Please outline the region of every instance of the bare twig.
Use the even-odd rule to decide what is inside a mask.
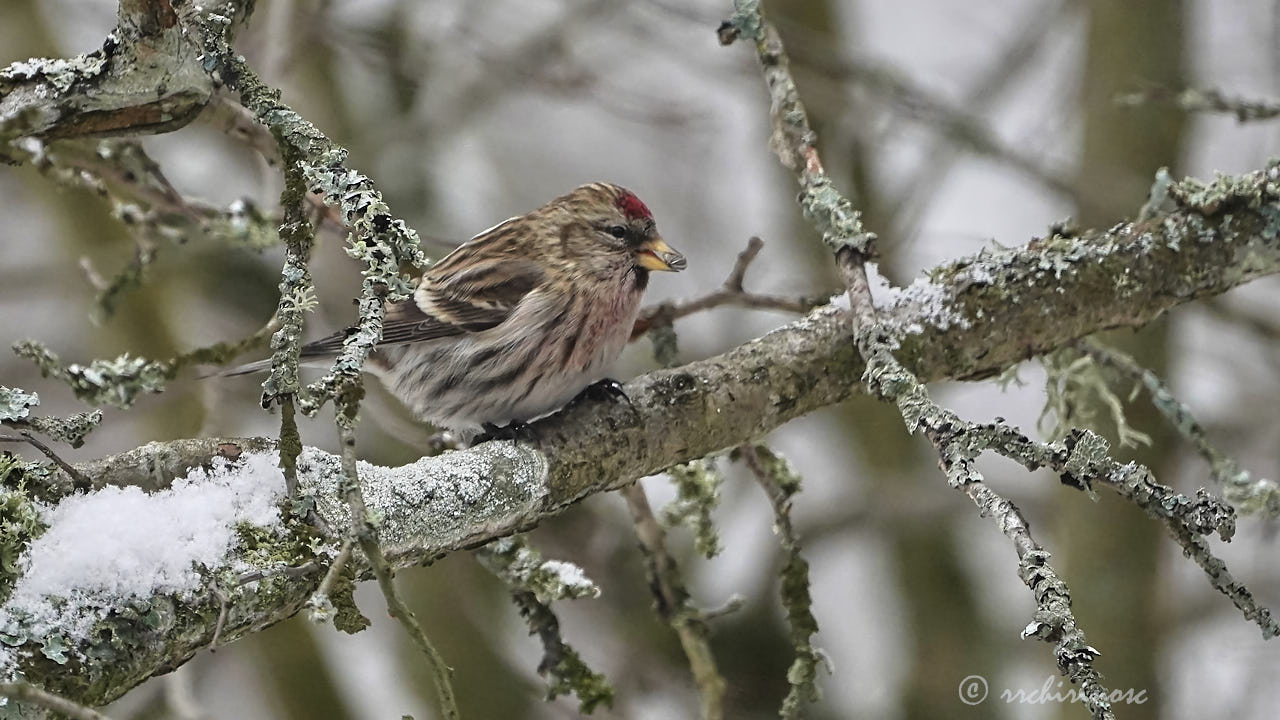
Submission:
[[[747,292],[743,287],[745,272],[763,247],[763,241],[757,237],[751,237],[745,249],[739,255],[728,277],[720,288],[697,298],[667,301],[645,309],[637,320],[631,336],[632,341],[655,327],[669,325],[677,319],[706,310],[722,306],[732,306],[756,309],[764,309],[803,314],[827,302],[830,297],[788,297]]]
[[[216,651],[229,613],[230,596],[219,586],[215,582],[210,591],[219,603],[219,612],[215,624],[214,630],[208,647],[211,652]]]
[[[77,490],[89,490],[92,486],[92,481],[76,468],[65,461],[53,450],[26,430],[19,430],[19,436],[10,436],[6,435],[0,436],[0,442],[12,442],[29,444],[44,455],[66,473],[73,480],[73,488]]]
[[[1176,90],[1165,87],[1152,87],[1116,96],[1116,103],[1122,106],[1131,107],[1157,102],[1170,104],[1186,112],[1202,112],[1234,115],[1239,123],[1269,120],[1280,116],[1280,101],[1269,99],[1254,99],[1230,95],[1213,88]]]
[[[297,566],[284,566],[277,568],[265,570],[259,570],[243,573],[236,578],[237,585],[244,585],[276,577],[299,577],[311,574],[319,569],[320,565],[313,561],[309,561]]]
[[[333,592],[342,574],[347,571],[347,566],[352,556],[355,543],[354,537],[349,535],[343,541],[338,552],[333,561],[329,566],[319,586],[307,601],[308,612],[311,619],[317,622],[323,622],[329,619],[334,608],[332,602]]]
[[[0,695],[12,701],[33,705],[65,716],[74,720],[110,720],[108,717],[90,708],[58,695],[48,692],[28,683],[19,681],[0,683]]]
[[[700,717],[704,720],[719,720],[724,717],[723,700],[726,684],[718,669],[709,641],[709,632],[702,614],[692,606],[677,564],[665,547],[665,532],[655,517],[640,483],[633,483],[620,490],[628,506],[644,556],[657,611],[660,617],[675,630],[688,660],[700,695]]]

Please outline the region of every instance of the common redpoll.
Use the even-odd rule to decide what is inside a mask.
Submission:
[[[365,367],[420,418],[432,424],[470,434],[478,429],[525,422],[558,409],[590,385],[602,379],[629,339],[651,271],[680,271],[686,266],[685,258],[662,241],[649,208],[630,191],[612,184],[595,183],[582,186],[523,216],[514,217],[472,238],[432,266],[422,277],[411,300],[387,304],[382,339]],[[340,332],[304,346],[300,353],[305,364],[321,364],[341,350],[347,333]],[[232,369],[228,375],[266,369],[267,361]]]

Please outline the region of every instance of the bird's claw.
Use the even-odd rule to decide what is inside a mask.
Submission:
[[[482,423],[483,432],[475,437],[471,444],[475,445],[493,440],[528,441],[534,439],[534,433],[531,425],[527,422],[514,420],[501,427],[491,423]]]
[[[628,405],[635,406],[624,390],[622,383],[612,378],[605,378],[589,385],[579,394],[579,398],[584,398],[594,401],[602,401],[614,399],[620,399],[626,401]]]

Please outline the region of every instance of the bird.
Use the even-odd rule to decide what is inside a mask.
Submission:
[[[526,423],[559,409],[585,391],[620,392],[620,386],[606,374],[630,338],[651,271],[681,272],[688,262],[660,236],[652,213],[634,192],[609,182],[584,184],[522,216],[513,217],[474,236],[425,271],[409,299],[386,303],[382,334],[365,367],[420,420],[467,437],[526,427]],[[299,354],[304,365],[322,365],[341,351],[351,329],[303,345]],[[269,369],[269,359],[226,370],[223,375],[237,375]]]

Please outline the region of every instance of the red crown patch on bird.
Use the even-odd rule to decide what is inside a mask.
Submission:
[[[623,212],[627,219],[652,219],[652,214],[645,204],[635,195],[628,191],[624,191],[617,201],[617,205]]]

